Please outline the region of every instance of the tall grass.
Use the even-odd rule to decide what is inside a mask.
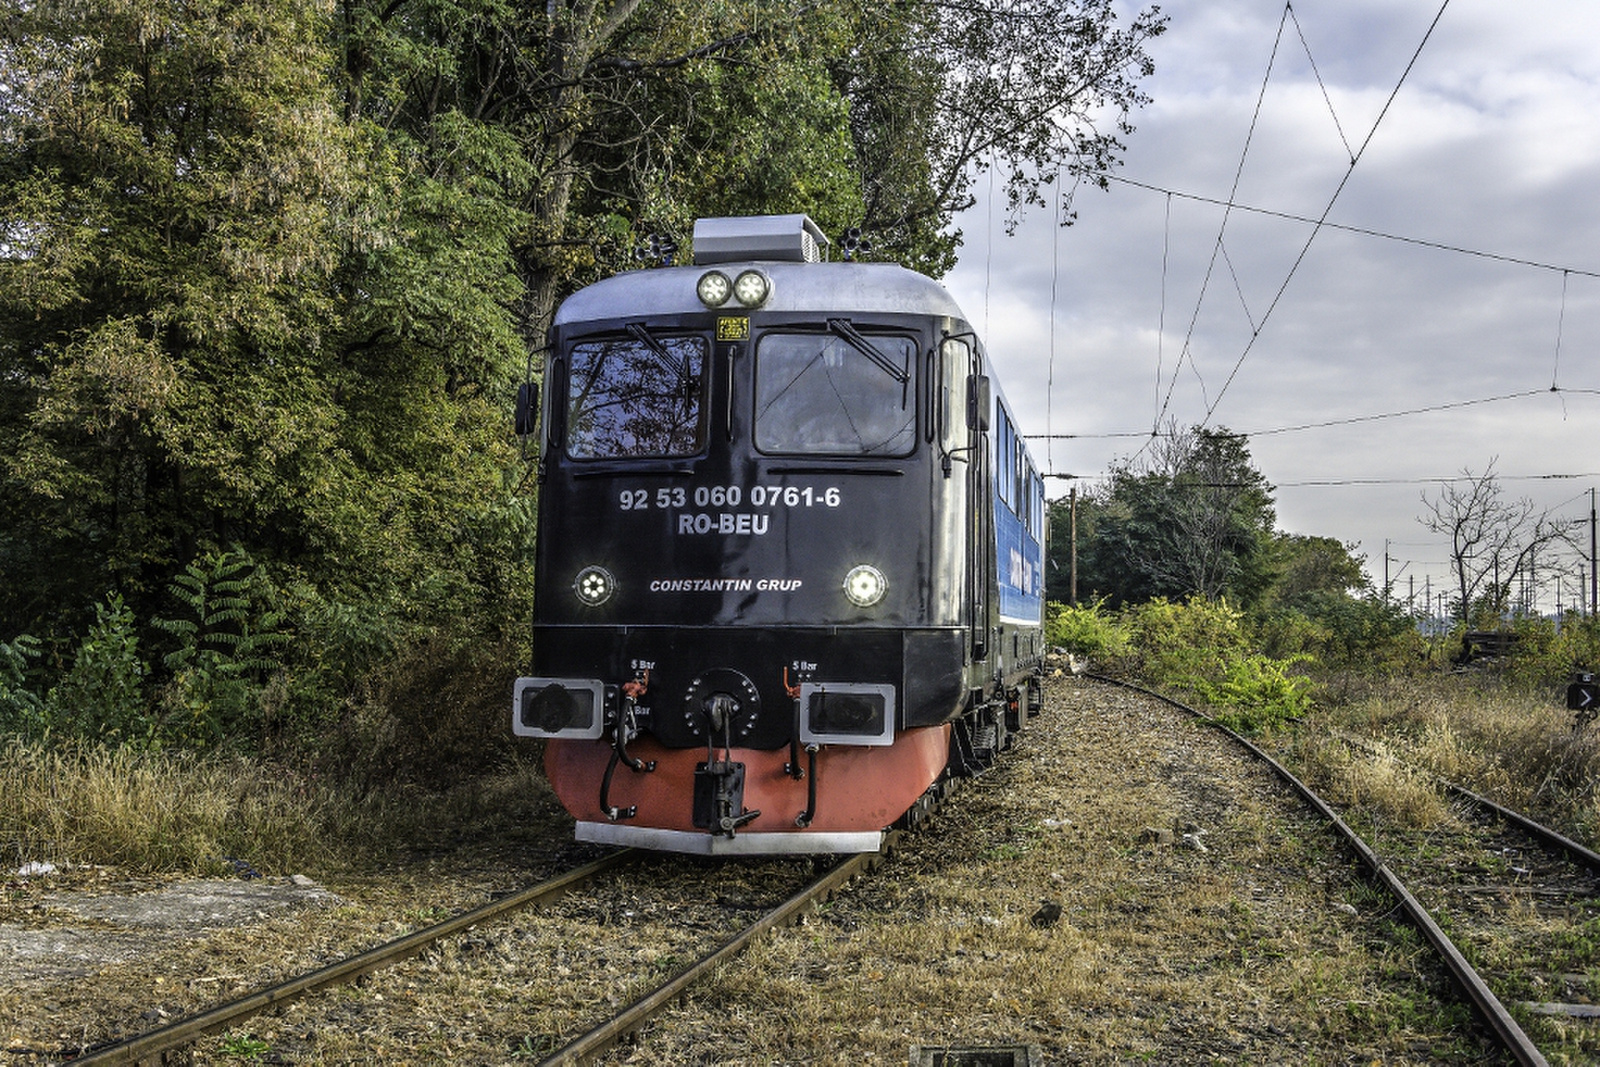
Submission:
[[[1590,841],[1600,840],[1600,724],[1578,725],[1562,704],[1560,686],[1527,687],[1487,673],[1427,674],[1369,684],[1350,701],[1322,708],[1315,723],[1381,744],[1405,760],[1481,792],[1506,805],[1540,817]],[[1334,771],[1341,761],[1324,755],[1324,766]]]
[[[290,871],[325,860],[329,826],[330,796],[285,770],[242,759],[205,758],[191,753],[96,747],[61,749],[15,739],[0,749],[0,857],[6,860],[112,864],[139,869],[213,873],[229,870],[228,857],[242,857],[257,868]]]

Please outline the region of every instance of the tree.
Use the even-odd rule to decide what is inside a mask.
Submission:
[[[318,0],[125,0],[102,6],[38,0],[6,22],[0,169],[0,523],[0,632],[71,629],[109,589],[120,589],[141,619],[159,612],[171,578],[204,553],[237,542],[286,581],[298,575],[322,592],[415,614],[424,595],[440,610],[490,598],[482,576],[525,571],[506,551],[504,475],[514,467],[502,402],[526,357],[509,308],[521,291],[509,247],[524,218],[512,203],[530,177],[507,140],[447,113],[419,135],[353,117],[339,86],[329,18]]]
[[[1136,12],[1125,28],[1119,28],[1112,0],[977,0],[967,3],[910,0],[868,19],[882,29],[836,67],[853,100],[867,103],[862,113],[880,123],[856,134],[867,182],[868,227],[897,236],[927,225],[943,233],[953,214],[973,204],[973,180],[992,167],[998,171],[1013,217],[1023,204],[1045,205],[1042,190],[1061,172],[1103,187],[1124,146],[1118,137],[1132,132],[1130,114],[1149,100],[1138,84],[1155,70],[1144,45],[1165,30],[1166,20],[1156,7]],[[871,175],[901,176],[898,187],[875,184]]]
[[[1275,520],[1270,485],[1252,465],[1245,439],[1222,428],[1179,431],[1174,425],[1139,467],[1128,461],[1114,467],[1108,490],[1092,503],[1091,534],[1080,557],[1084,572],[1079,584],[1123,604],[1157,597],[1230,596],[1246,607],[1258,601],[1272,582],[1271,539]],[[1085,518],[1080,510],[1080,532]]]
[[[1543,547],[1555,542],[1569,542],[1574,525],[1571,521],[1551,518],[1548,511],[1538,511],[1531,499],[1506,500],[1493,468],[1494,459],[1481,476],[1464,469],[1460,480],[1442,483],[1437,497],[1421,494],[1425,513],[1418,519],[1429,531],[1449,537],[1450,564],[1456,583],[1456,611],[1461,622],[1471,624],[1476,613],[1486,622],[1497,622],[1506,613],[1512,577]]]
[[[1348,597],[1361,593],[1369,585],[1363,569],[1364,557],[1357,553],[1355,543],[1342,543],[1334,538],[1278,532],[1273,535],[1272,552],[1276,577],[1270,591],[1270,600],[1279,606],[1291,608],[1302,607],[1310,600],[1319,596]]]

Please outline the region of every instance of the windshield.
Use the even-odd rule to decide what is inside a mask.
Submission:
[[[915,442],[915,393],[910,378],[915,359],[915,345],[911,339],[897,336],[863,336],[851,329],[825,333],[768,333],[762,337],[756,352],[756,394],[755,443],[762,452],[849,455],[902,456],[911,453]]]
[[[654,457],[694,455],[704,447],[702,388],[706,343],[701,337],[656,337],[638,327],[627,338],[574,344],[569,356],[567,423],[567,452],[574,458]]]

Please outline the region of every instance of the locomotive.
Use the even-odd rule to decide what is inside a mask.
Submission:
[[[513,684],[512,725],[516,736],[543,739],[546,776],[584,841],[707,855],[875,852],[894,823],[913,821],[947,779],[979,772],[1039,708],[1043,647],[1044,484],[988,367],[984,347],[952,298],[937,281],[895,264],[825,259],[828,239],[807,215],[699,219],[689,264],[627,271],[577,291],[557,309],[542,391],[530,382],[518,393],[518,432],[538,437],[539,506],[531,670]]]

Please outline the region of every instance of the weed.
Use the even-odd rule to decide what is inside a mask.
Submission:
[[[219,1040],[218,1050],[221,1055],[253,1062],[259,1060],[261,1056],[270,1051],[270,1044],[252,1035],[227,1035]]]

